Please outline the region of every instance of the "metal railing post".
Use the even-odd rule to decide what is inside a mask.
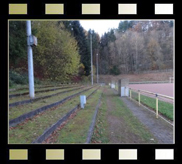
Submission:
[[[158,95],[156,93],[156,118],[158,118]]]

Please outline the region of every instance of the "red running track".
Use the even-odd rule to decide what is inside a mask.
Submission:
[[[133,89],[142,90],[148,91],[151,92],[160,94],[165,95],[172,97],[174,97],[174,83],[165,83],[161,84],[162,83],[158,84],[130,84],[129,87]]]

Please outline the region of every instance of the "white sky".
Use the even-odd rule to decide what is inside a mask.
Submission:
[[[96,32],[101,36],[102,35],[106,32],[108,32],[109,29],[114,28],[118,28],[119,24],[119,22],[122,20],[80,20],[80,23],[84,29],[88,31],[90,29],[94,30]]]

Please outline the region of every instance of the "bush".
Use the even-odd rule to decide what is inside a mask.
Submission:
[[[87,83],[90,83],[91,76],[90,75],[88,76],[82,76],[82,80],[81,83],[85,83],[83,84]]]
[[[18,73],[17,71],[11,70],[9,72],[9,87],[14,87],[12,86],[17,84],[24,85],[28,85],[29,81],[28,77],[28,73]],[[43,82],[37,78],[34,77],[34,84],[39,84],[37,85],[43,84]],[[45,84],[50,84],[50,82],[48,83],[49,82],[45,82]]]
[[[22,75],[14,71],[10,70],[9,73],[9,79],[11,82],[12,84],[12,82],[16,84],[28,84],[28,76],[24,74],[25,75]]]
[[[41,84],[41,81],[39,79],[35,78],[34,79],[34,83],[37,84]]]
[[[13,87],[14,84],[12,80],[9,80],[9,87]]]

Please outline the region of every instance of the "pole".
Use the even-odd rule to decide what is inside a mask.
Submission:
[[[156,118],[158,118],[158,95],[156,93]]]
[[[99,83],[98,70],[98,53],[97,56],[97,83]]]
[[[26,20],[27,35],[27,43],[28,59],[28,67],[29,83],[29,92],[30,98],[34,98],[35,94],[34,96],[34,77],[33,62],[33,53],[32,48],[29,43],[29,36],[31,36],[31,22],[29,19],[27,22]]]
[[[137,37],[135,33],[136,43],[136,73],[137,71],[137,62],[138,64],[137,60],[138,54],[137,41]]]
[[[92,33],[90,33],[90,41],[91,55],[91,80],[93,86],[93,67],[92,54]]]

